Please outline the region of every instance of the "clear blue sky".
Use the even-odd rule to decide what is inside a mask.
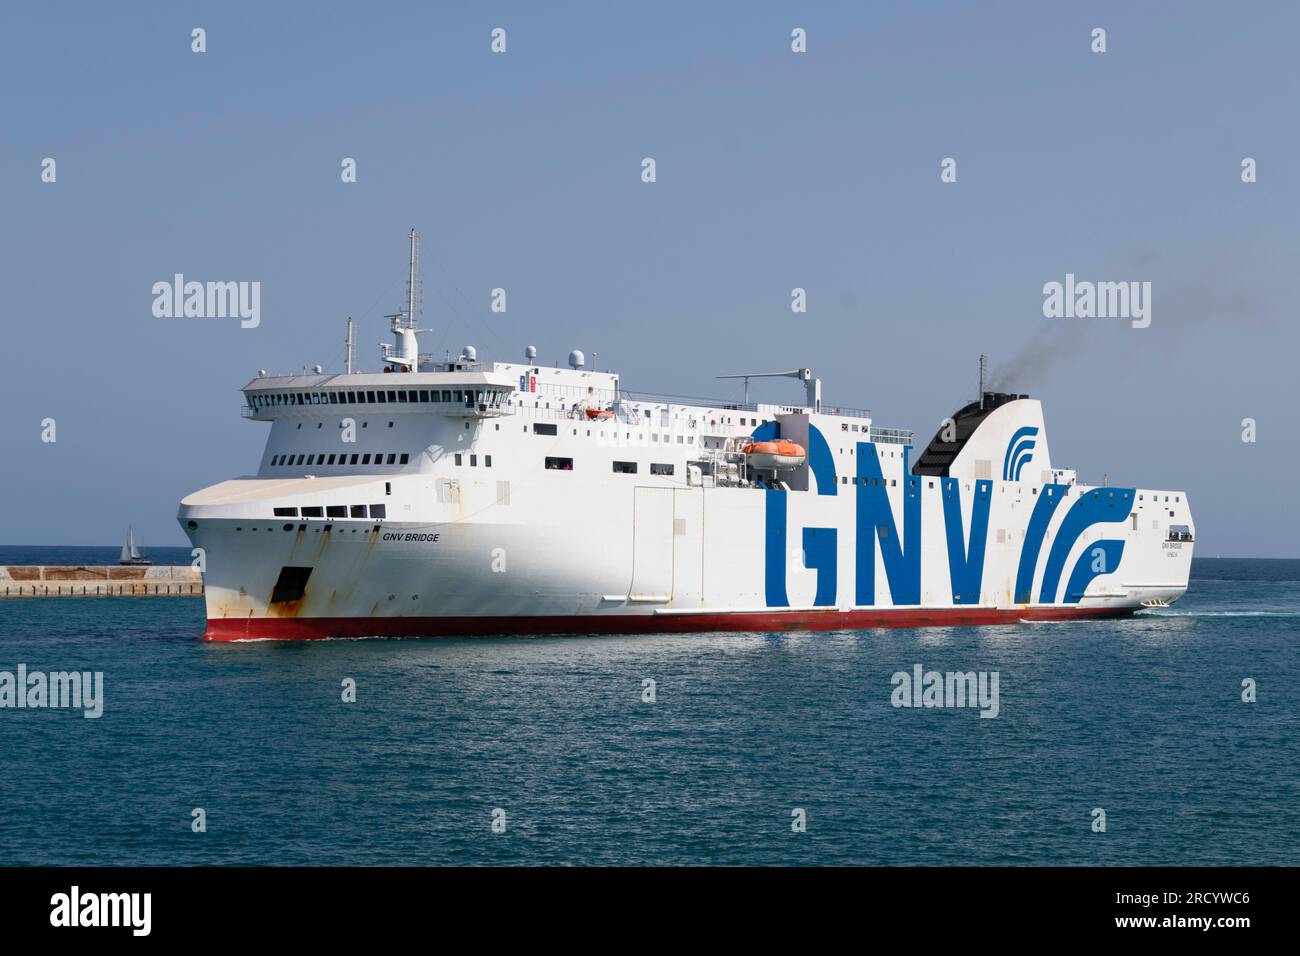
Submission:
[[[811,365],[829,402],[874,408],[879,425],[915,428],[921,441],[975,391],[977,354],[988,351],[995,369],[1029,350],[1028,371],[1014,385],[1043,399],[1056,464],[1079,468],[1081,478],[1187,490],[1197,519],[1200,555],[1296,556],[1295,311],[1300,7],[1295,4],[1113,3],[704,4],[407,4],[55,3],[6,5],[0,16],[0,277],[6,294],[0,428],[5,544],[116,543],[129,521],[153,544],[184,543],[173,514],[184,493],[255,468],[268,426],[240,420],[238,388],[258,370],[340,364],[345,316],[357,317],[361,367],[374,367],[385,314],[401,304],[406,230],[422,231],[427,344],[513,360],[531,343],[549,363],[581,347],[637,390],[732,397],[740,384],[712,380],[717,373]],[[150,286],[178,271],[193,279],[261,281],[262,326],[248,331],[232,321],[154,318]],[[1042,285],[1065,276],[1153,282],[1153,324],[1043,318]],[[769,382],[758,393],[772,401],[798,397],[796,383]],[[808,289],[808,314],[789,311],[792,287]],[[489,291],[507,288],[509,312],[489,312]],[[807,29],[809,53],[790,53],[790,30]],[[507,29],[508,53],[492,55],[489,32]],[[340,182],[342,158],[357,159],[359,182]],[[939,182],[942,158],[957,159],[957,183]],[[644,156],[657,159],[658,183],[639,181]],[[1239,164],[1255,157],[1260,181],[1243,185]],[[206,28],[208,53],[189,51],[194,26]],[[1089,32],[1107,29],[1107,53],[1091,53]],[[57,160],[57,184],[39,182],[45,156]],[[1240,441],[1244,417],[1258,420],[1258,443]],[[57,443],[40,442],[44,417],[57,419]]]

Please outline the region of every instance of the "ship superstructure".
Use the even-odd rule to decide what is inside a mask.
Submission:
[[[1025,395],[986,392],[954,415],[918,455],[910,431],[876,426],[869,411],[822,405],[819,380],[806,368],[784,373],[805,384],[804,404],[699,401],[626,392],[614,372],[590,370],[577,350],[565,368],[540,365],[531,346],[520,362],[480,362],[472,347],[441,363],[419,355],[416,323],[416,236],[412,230],[407,308],[391,319],[395,343],[383,349],[381,373],[346,372],[256,377],[244,387],[244,416],[271,426],[256,474],[222,482],[184,498],[178,517],[195,546],[204,549],[208,639],[819,629],[1002,622],[1119,615],[1176,600],[1186,589],[1194,536],[1187,498],[1180,491],[1085,485],[1051,461],[1041,404]]]

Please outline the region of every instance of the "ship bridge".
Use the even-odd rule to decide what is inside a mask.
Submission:
[[[506,373],[486,370],[369,374],[364,373],[284,376],[260,376],[244,386],[245,405],[242,411],[244,417],[268,422],[282,417],[317,414],[325,410],[319,407],[354,406],[358,412],[377,410],[381,406],[388,412],[413,412],[475,418],[494,417],[508,413],[510,397],[517,388],[517,378]]]

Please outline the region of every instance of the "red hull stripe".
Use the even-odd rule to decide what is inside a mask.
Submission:
[[[909,627],[1010,624],[1026,621],[1055,621],[1129,616],[1133,608],[1080,608],[1044,607],[1016,609],[958,608],[932,609],[911,608],[849,611],[827,610],[661,615],[487,616],[445,617],[286,618],[208,619],[205,640],[218,641],[273,639],[294,640],[340,637],[445,637],[565,634],[637,634],[739,631],[844,630],[884,627]]]

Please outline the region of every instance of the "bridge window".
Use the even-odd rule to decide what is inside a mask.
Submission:
[[[396,456],[393,452],[387,455],[387,464],[391,465],[395,464],[396,460]]]
[[[399,463],[404,465],[409,463],[409,454],[405,453],[400,455],[400,459]]]
[[[274,516],[281,517],[299,517],[298,507],[275,507],[273,510]]]
[[[366,518],[366,505],[350,505],[350,516],[353,518]]]
[[[331,505],[326,507],[326,516],[333,518],[343,518],[347,517],[347,506],[343,505]]]
[[[301,516],[305,518],[308,517],[323,517],[323,508],[319,506],[309,506],[301,508]]]
[[[371,504],[369,507],[369,517],[372,519],[381,519],[386,518],[386,506],[383,504]]]

